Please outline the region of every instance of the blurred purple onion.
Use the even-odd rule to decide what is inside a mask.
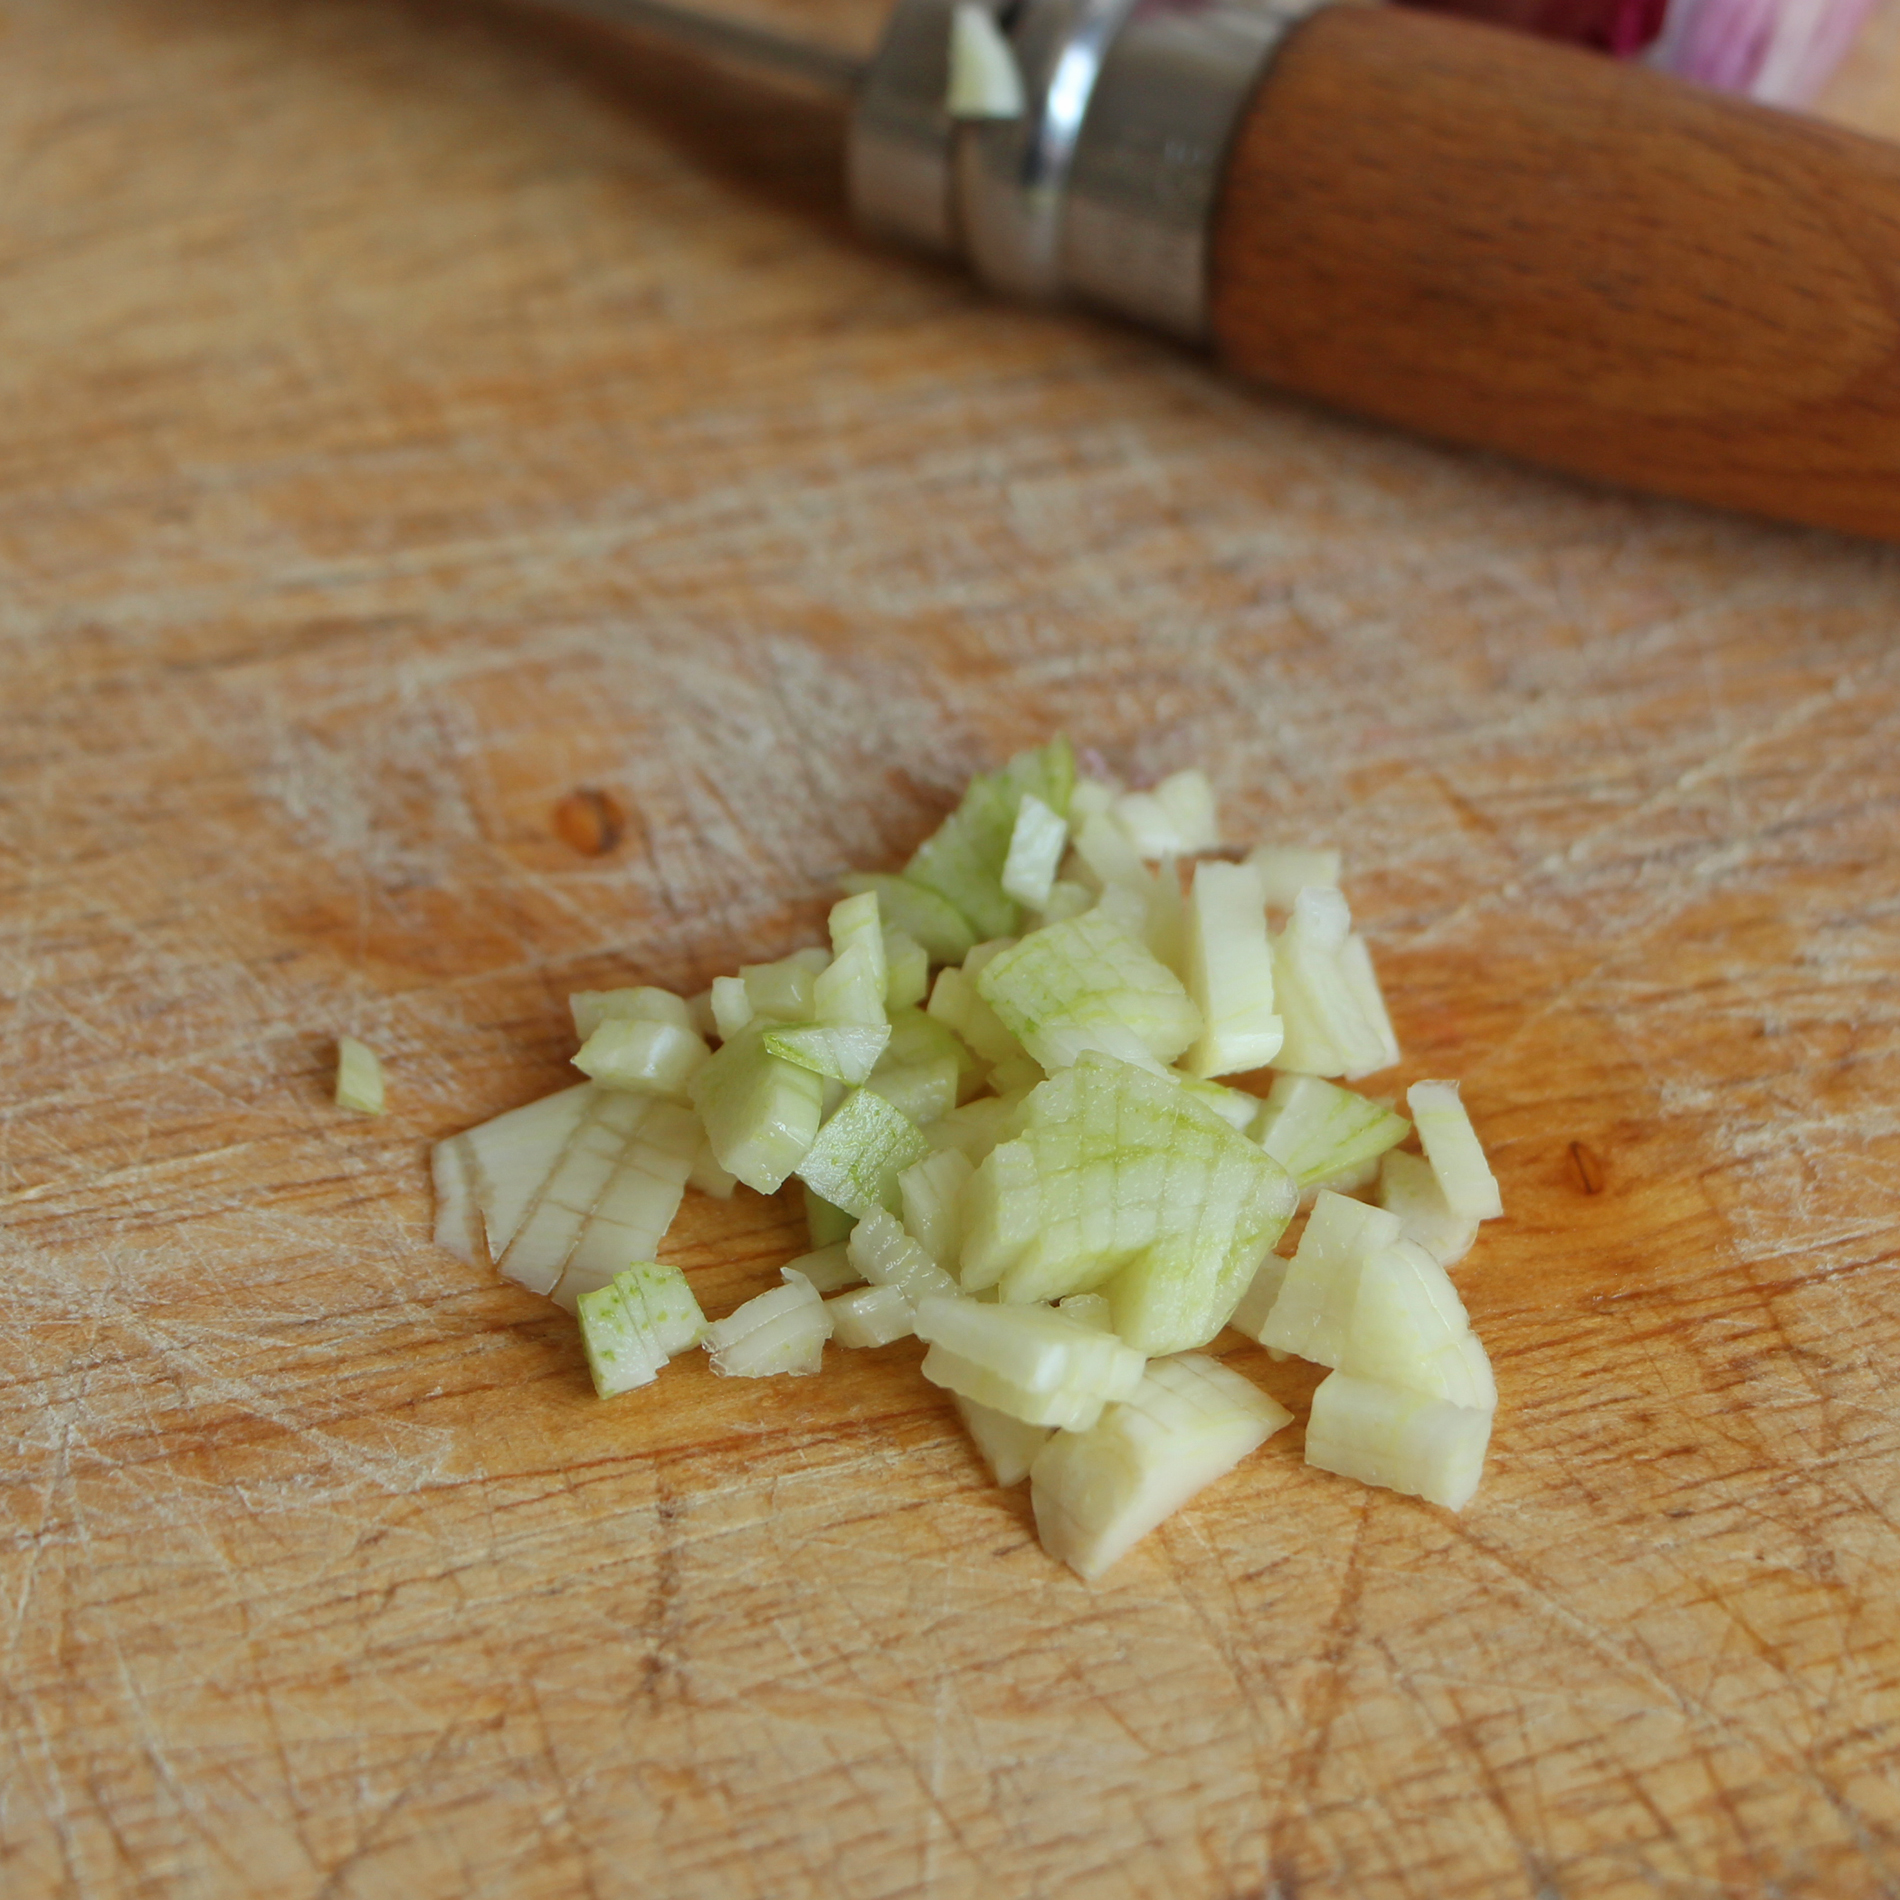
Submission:
[[[1775,105],[1800,106],[1813,101],[1873,10],[1871,0],[1672,0],[1654,57],[1657,64],[1684,77]]]
[[[1408,0],[1408,4],[1459,14],[1628,57],[1643,54],[1651,64],[1693,81],[1783,107],[1809,104],[1844,55],[1872,11],[1873,0]]]

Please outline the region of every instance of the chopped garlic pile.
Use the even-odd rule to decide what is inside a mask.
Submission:
[[[817,1373],[827,1342],[859,1350],[917,1337],[924,1377],[947,1391],[1000,1484],[1028,1480],[1043,1546],[1090,1578],[1291,1419],[1283,1407],[1202,1349],[1226,1328],[1328,1368],[1307,1421],[1308,1464],[1460,1509],[1477,1488],[1497,1400],[1490,1365],[1447,1273],[1503,1206],[1455,1081],[1418,1081],[1399,1108],[1344,1085],[1395,1065],[1399,1050],[1364,939],[1354,932],[1334,852],[1270,844],[1238,864],[1219,857],[1212,789],[1192,770],[1139,793],[1079,775],[1061,738],[978,780],[900,875],[854,874],[829,919],[830,946],[743,968],[689,1000],[647,986],[575,995],[576,1065],[591,1079],[442,1143],[434,1152],[438,1241],[575,1311],[602,1398],[652,1382],[671,1356],[700,1343],[717,1372],[743,1378]],[[772,1287],[709,1326],[682,1275],[654,1258],[686,1190],[772,1193],[798,1181],[813,1244]],[[1273,1251],[1301,1207],[1311,1211],[1290,1258]],[[1219,1079],[1273,1070],[1263,1095]]]

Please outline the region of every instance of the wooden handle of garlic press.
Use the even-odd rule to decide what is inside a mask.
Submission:
[[[1423,432],[1641,489],[1888,538],[1900,538],[1900,148],[1693,87],[1651,71],[1470,22],[1388,6],[1326,8],[1293,32],[1273,62],[1237,136],[1214,228],[1211,309],[1218,348],[1240,372]]]

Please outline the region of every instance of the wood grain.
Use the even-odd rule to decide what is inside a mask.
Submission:
[[[1900,562],[1887,550],[1599,493],[1453,455],[1249,391],[1126,329],[996,307],[956,277],[857,245],[838,216],[824,129],[645,60],[623,69],[457,11],[313,0],[0,0],[0,269],[0,1063],[0,1382],[11,1449],[0,1488],[0,1890],[37,1896],[932,1898],[1871,1896],[1900,1892],[1900,1429],[1894,1411],[1900,1056],[1893,852],[1900,798]],[[799,1382],[720,1382],[688,1363],[645,1396],[597,1405],[564,1316],[430,1248],[426,1145],[567,1078],[564,992],[623,976],[683,985],[809,936],[843,866],[898,862],[973,769],[1063,725],[1137,776],[1203,761],[1234,833],[1340,842],[1414,1075],[1461,1074],[1512,1210],[1459,1275],[1503,1392],[1487,1486],[1462,1518],[1306,1471],[1295,1426],[1090,1590],[1040,1556],[1021,1499],[991,1489],[903,1344]],[[782,1207],[692,1202],[675,1250],[715,1314],[764,1284],[795,1243]],[[348,1030],[382,1052],[393,1112],[371,1123],[329,1104],[331,1038]],[[619,843],[587,856],[558,835],[561,801],[587,788],[625,814]],[[1311,1377],[1238,1347],[1232,1361],[1302,1411]]]
[[[1900,148],[1487,25],[1397,8],[1328,8],[1296,31],[1274,62],[1240,131],[1224,184],[1213,249],[1213,326],[1224,356],[1241,371],[1361,414],[1621,484],[1883,537],[1900,539]]]

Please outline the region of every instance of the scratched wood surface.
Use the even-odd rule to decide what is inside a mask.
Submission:
[[[8,1430],[0,1568],[0,1890],[13,1896],[1272,1897],[1862,1896],[1900,1893],[1899,953],[1900,555],[1565,485],[1238,390],[1174,349],[1103,322],[998,309],[953,275],[859,246],[837,206],[835,127],[802,106],[768,114],[651,56],[616,63],[454,7],[283,0],[0,0],[0,991],[0,1366]],[[1021,1498],[991,1489],[905,1343],[794,1382],[718,1382],[695,1362],[609,1407],[592,1400],[569,1322],[429,1246],[426,1145],[566,1079],[565,991],[623,977],[683,986],[810,937],[841,868],[895,864],[976,768],[1062,725],[1134,776],[1204,762],[1233,834],[1340,842],[1415,1075],[1462,1075],[1510,1206],[1459,1275],[1503,1394],[1487,1484],[1461,1518],[1304,1469],[1296,1425],[1090,1589],[1040,1555]],[[796,1242],[782,1207],[691,1202],[673,1249],[716,1314],[767,1282]],[[347,1030],[383,1051],[393,1112],[370,1123],[328,1105],[331,1038]],[[629,816],[613,851],[582,857],[552,823],[577,786],[609,791]],[[1301,1410],[1312,1377],[1238,1344],[1230,1360]],[[1880,123],[1877,71],[1842,96]]]

